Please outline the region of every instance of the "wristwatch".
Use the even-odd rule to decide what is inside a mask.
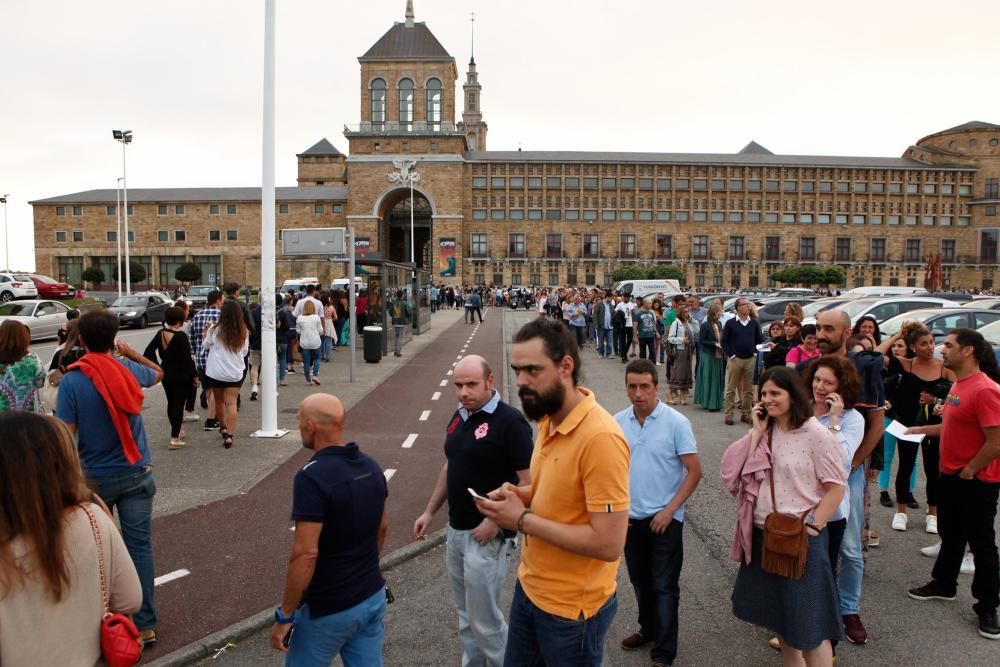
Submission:
[[[277,606],[275,610],[275,622],[280,625],[287,625],[295,622],[295,613],[287,617],[282,614],[281,606]]]

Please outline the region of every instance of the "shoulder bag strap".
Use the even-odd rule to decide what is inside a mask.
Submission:
[[[769,483],[772,502],[772,511],[776,512],[778,511],[776,502],[775,491],[774,477],[773,473],[774,469],[773,438],[773,426],[769,426],[768,431],[768,449],[771,459],[771,467],[768,472]]]
[[[109,608],[109,597],[105,572],[103,547],[95,517],[89,508],[81,504],[80,507],[87,515],[91,526],[97,550],[100,580],[102,593],[103,615],[106,616],[110,613]]]

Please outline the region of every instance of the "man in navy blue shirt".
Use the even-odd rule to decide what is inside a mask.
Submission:
[[[295,525],[295,537],[290,557],[282,604],[276,609],[271,634],[272,647],[286,653],[286,666],[330,664],[339,653],[346,667],[381,666],[386,602],[385,583],[379,570],[379,558],[387,528],[385,508],[387,485],[381,467],[354,443],[343,443],[344,409],[340,400],[330,394],[319,393],[308,396],[299,406],[298,419],[302,445],[316,453],[295,475],[292,515]],[[294,622],[294,635],[288,636]]]
[[[507,555],[516,532],[502,530],[478,511],[468,489],[484,495],[508,482],[523,486],[530,484],[530,466],[533,444],[531,427],[520,412],[502,401],[494,386],[494,375],[485,359],[476,355],[468,355],[457,364],[453,375],[459,407],[449,423],[444,446],[446,458],[426,509],[414,524],[415,537],[422,538],[436,513],[447,499],[449,506],[449,520],[447,544],[447,564],[459,621],[459,636],[463,649],[463,665],[482,667],[502,665],[507,641],[507,627],[499,602],[508,568]]]
[[[750,425],[750,414],[753,398],[752,380],[756,356],[756,346],[763,342],[763,335],[757,320],[751,316],[751,303],[745,296],[737,299],[737,316],[725,323],[722,334],[722,344],[724,353],[727,358],[725,391],[724,420],[727,425],[732,425],[737,391],[742,385],[742,395],[740,399],[741,421]]]
[[[141,387],[151,387],[162,379],[164,373],[156,364],[139,354],[125,342],[115,340],[119,326],[117,318],[107,311],[89,311],[80,317],[78,327],[80,341],[87,351],[78,364],[72,365],[61,381],[55,414],[75,433],[82,468],[104,502],[119,515],[123,539],[138,573],[143,593],[143,602],[134,619],[145,644],[156,642],[157,615],[154,602],[154,565],[151,535],[153,497],[156,491],[147,439],[141,412],[142,396]]]

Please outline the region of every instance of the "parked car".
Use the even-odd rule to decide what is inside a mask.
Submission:
[[[153,295],[134,295],[117,298],[107,309],[117,315],[120,325],[144,328],[151,323],[162,323],[164,319],[164,312],[169,304],[162,297]]]
[[[814,290],[806,288],[782,288],[770,293],[767,296],[773,298],[796,297],[811,297],[815,298],[819,296]]]
[[[157,296],[166,301],[168,305],[173,305],[175,302],[173,298],[167,293],[162,291],[149,291],[136,292],[132,295],[139,296],[143,295],[148,296]]]
[[[900,331],[904,323],[910,321],[918,321],[924,324],[934,335],[935,344],[942,343],[950,331],[957,328],[966,328],[977,329],[996,321],[1000,321],[1000,310],[978,309],[962,307],[955,308],[925,309],[914,310],[893,317],[881,323],[879,328],[884,337],[894,335]]]
[[[812,302],[813,298],[801,297],[795,297],[768,299],[764,304],[757,307],[757,314],[762,333],[765,339],[769,339],[769,327],[773,321],[784,321],[784,313],[786,308],[789,303],[795,303],[804,306]]]
[[[75,288],[64,282],[57,281],[50,277],[39,274],[26,274],[35,284],[39,298],[50,299],[73,298],[76,294]]]
[[[960,307],[957,302],[944,299],[918,296],[880,297],[853,299],[834,308],[843,311],[850,315],[852,327],[862,316],[872,315],[879,324],[886,320],[899,314],[919,309],[953,307]],[[815,325],[816,317],[807,317],[803,324],[811,323]]]
[[[983,327],[977,330],[993,347],[994,352],[999,365],[1000,363],[1000,322],[994,322]]]
[[[0,273],[0,301],[7,302],[18,299],[36,299],[38,296],[38,292],[34,282],[27,275],[7,273]]]
[[[207,296],[211,291],[220,289],[214,285],[195,285],[188,288],[186,294],[183,298],[189,305],[191,314],[206,307],[207,300]]]
[[[26,300],[10,302],[0,305],[0,322],[10,319],[21,322],[29,328],[32,341],[56,337],[59,328],[67,322],[67,314],[71,309],[61,302],[48,300]]]
[[[803,305],[803,313],[806,318],[815,318],[820,312],[840,305],[850,300],[850,297],[842,296],[837,297],[825,297],[817,299]]]
[[[976,308],[982,308],[996,310],[1000,310],[1000,298],[989,298],[985,299],[976,299],[968,301],[962,304],[963,307]]]
[[[927,289],[914,287],[884,286],[869,286],[867,287],[858,287],[842,293],[842,296],[847,296],[851,298],[884,297],[910,295],[917,295],[926,293]]]

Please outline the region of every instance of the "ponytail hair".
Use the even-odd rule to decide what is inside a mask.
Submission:
[[[992,345],[977,331],[967,328],[959,328],[950,332],[955,337],[959,347],[972,347],[980,370],[1000,385],[1000,372]]]

